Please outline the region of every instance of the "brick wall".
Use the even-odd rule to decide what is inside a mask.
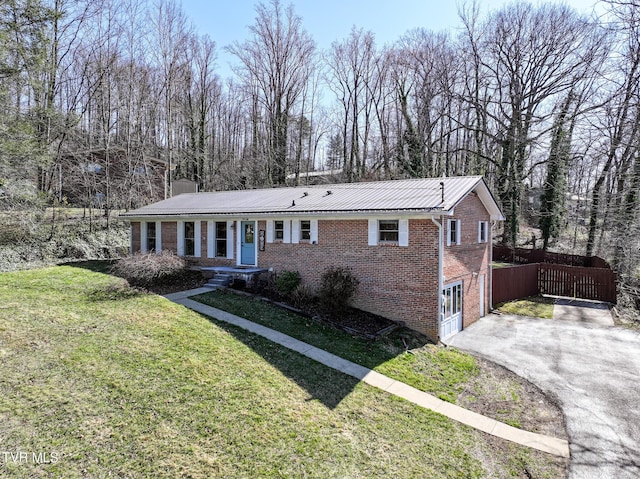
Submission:
[[[480,276],[484,274],[485,288],[483,300],[485,315],[489,308],[490,254],[491,241],[484,243],[478,243],[478,221],[490,221],[489,215],[482,203],[474,192],[465,198],[455,209],[455,215],[444,220],[445,226],[445,239],[447,232],[447,219],[461,219],[461,244],[448,246],[445,241],[443,264],[444,285],[461,281],[463,286],[463,329],[480,318]]]
[[[141,223],[139,222],[131,222],[131,232],[132,238],[131,242],[132,248],[132,252],[139,252],[141,248],[140,239],[141,241],[141,229],[140,231]]]
[[[315,289],[319,286],[321,275],[326,268],[334,266],[349,266],[361,282],[353,304],[362,309],[402,322],[436,340],[438,336],[438,227],[429,219],[409,220],[409,247],[403,247],[391,244],[368,246],[368,220],[320,220],[318,222],[318,244],[267,243],[264,251],[258,251],[258,266],[273,269],[277,272],[284,270],[299,271],[304,282]],[[484,307],[486,313],[489,307],[490,257],[490,242],[478,244],[478,221],[490,221],[489,215],[476,195],[471,193],[455,209],[455,215],[449,218],[461,220],[461,245],[445,246],[443,255],[444,285],[461,281],[463,285],[463,328],[478,320],[480,313],[480,277],[484,274],[485,282]],[[202,257],[196,259],[198,264],[210,266],[236,266],[237,250],[233,259],[221,258],[207,258],[207,221],[202,221],[201,228]],[[177,252],[177,222],[162,222],[162,248]],[[140,222],[132,222],[134,252],[140,249]],[[261,229],[266,232],[266,221],[257,221],[256,242]],[[446,217],[443,221],[445,239],[448,225]],[[237,240],[234,236],[234,251]]]
[[[177,222],[161,222],[161,228],[162,232],[161,234],[162,246],[162,250],[170,250],[177,254]]]
[[[438,260],[437,251],[438,229],[430,220],[409,220],[409,246],[386,245],[368,246],[368,220],[318,220],[318,244],[303,244],[267,243],[264,251],[258,253],[259,265],[263,267],[273,267],[276,271],[289,270],[300,271],[303,281],[315,289],[319,286],[321,275],[326,268],[333,266],[349,266],[360,281],[359,289],[354,301],[355,306],[406,324],[410,327],[426,334],[433,340],[437,339],[437,320]],[[266,230],[266,223],[260,220],[258,230]]]

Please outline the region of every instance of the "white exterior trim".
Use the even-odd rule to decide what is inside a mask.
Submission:
[[[275,221],[273,220],[267,220],[266,223],[266,242],[269,243],[273,243],[275,240],[275,227],[274,225]]]
[[[314,219],[310,220],[310,240],[312,244],[317,244],[318,242],[318,221],[317,219]]]
[[[147,229],[147,222],[145,221],[141,221],[140,224],[140,252],[142,253],[146,253],[147,251],[147,244],[148,240]]]
[[[184,256],[184,243],[185,239],[184,232],[184,225],[185,221],[180,220],[176,222],[177,228],[177,255],[180,256]]]
[[[398,221],[399,229],[398,234],[399,246],[406,247],[409,245],[409,219],[401,219]]]
[[[202,256],[202,231],[201,229],[202,221],[196,220],[194,223],[194,257],[198,257],[198,258]]]
[[[235,221],[226,221],[227,229],[227,244],[226,259],[233,259],[234,255],[234,229]]]
[[[368,221],[368,246],[374,246],[378,245],[378,219],[373,219],[369,218]]]
[[[215,256],[214,252],[215,242],[215,223],[212,219],[207,222],[207,258],[214,258]]]
[[[155,222],[156,226],[156,252],[157,254],[161,254],[162,250],[162,223],[161,221],[157,221]]]
[[[283,236],[283,243],[291,243],[291,221],[284,218],[283,223],[283,229],[284,227]]]
[[[291,243],[296,244],[300,243],[300,220],[296,219],[292,219],[294,220],[291,220]]]

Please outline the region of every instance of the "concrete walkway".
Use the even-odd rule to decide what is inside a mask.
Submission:
[[[282,333],[188,298],[212,290],[207,287],[164,296],[168,299],[206,316],[232,324],[276,343],[368,384],[420,406],[442,414],[461,423],[497,437],[558,456],[569,457],[569,446],[568,441],[515,428],[506,424],[441,400],[434,396],[357,364],[339,357]]]

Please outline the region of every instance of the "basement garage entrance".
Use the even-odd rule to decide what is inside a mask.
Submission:
[[[453,335],[462,330],[462,282],[457,282],[444,286],[442,297],[442,318],[440,326],[440,339],[445,339]]]

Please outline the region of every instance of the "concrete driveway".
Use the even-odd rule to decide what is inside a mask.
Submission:
[[[569,479],[640,478],[640,334],[621,328],[603,326],[596,321],[584,320],[585,316],[569,309],[565,314],[555,314],[553,320],[504,315],[489,315],[447,341],[449,345],[483,357],[502,365],[532,382],[558,400],[565,414],[570,443],[571,459],[569,473]]]

